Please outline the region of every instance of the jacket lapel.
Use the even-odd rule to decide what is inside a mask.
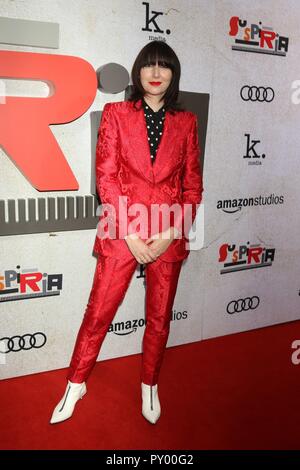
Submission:
[[[137,165],[142,173],[149,181],[154,182],[172,163],[172,150],[174,150],[174,139],[177,134],[174,116],[167,111],[165,117],[163,131],[154,163],[152,164],[147,132],[146,121],[144,115],[144,111],[143,107],[137,111],[133,108],[133,102],[130,110],[128,123],[129,127],[129,132],[130,146]],[[140,99],[137,103],[138,108],[142,104]]]

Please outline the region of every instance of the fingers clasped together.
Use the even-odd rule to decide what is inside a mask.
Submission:
[[[161,254],[165,252],[173,240],[174,238],[174,232],[172,229],[168,229],[167,231],[156,234],[144,241],[136,234],[132,234],[125,237],[125,239],[130,250],[133,255],[140,264],[144,264],[152,262],[156,260]]]

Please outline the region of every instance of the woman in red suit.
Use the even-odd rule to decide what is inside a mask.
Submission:
[[[71,417],[76,403],[86,392],[86,382],[97,359],[103,340],[124,297],[138,263],[145,264],[146,286],[146,326],[143,339],[143,350],[141,375],[142,415],[153,424],[160,418],[161,409],[158,393],[158,378],[168,338],[173,305],[182,263],[189,253],[187,236],[202,198],[202,179],[200,170],[197,119],[196,115],[181,108],[177,101],[179,91],[180,63],[173,49],[162,41],[153,41],[146,45],[137,56],[132,71],[133,93],[128,101],[105,104],[98,134],[96,153],[96,183],[103,210],[99,220],[94,250],[98,257],[93,283],[84,317],[76,341],[67,376],[68,383],[64,395],[53,411],[50,423],[56,423]],[[157,207],[161,207],[157,217],[153,217]]]

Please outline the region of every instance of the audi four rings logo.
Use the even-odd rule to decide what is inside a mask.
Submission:
[[[24,350],[29,350],[33,348],[37,349],[42,347],[46,344],[47,339],[45,334],[41,332],[37,332],[33,334],[26,334],[22,336],[14,336],[10,338],[6,337],[0,338],[0,353],[17,352]]]
[[[251,297],[247,297],[244,299],[240,299],[231,301],[227,306],[226,310],[228,314],[232,314],[241,312],[242,311],[246,311],[251,309],[253,310],[257,308],[260,302],[259,297],[255,296]]]
[[[241,88],[240,94],[241,98],[245,101],[249,101],[270,102],[274,99],[275,94],[274,90],[270,87],[265,87],[259,86],[261,87],[251,86],[246,85]]]

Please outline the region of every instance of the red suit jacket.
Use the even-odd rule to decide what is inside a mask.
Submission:
[[[159,230],[152,232],[152,234],[172,226],[180,227],[183,236],[173,240],[165,252],[159,256],[163,261],[172,262],[178,261],[187,257],[189,253],[188,239],[184,235],[188,233],[184,227],[184,221],[185,213],[182,205],[189,203],[192,210],[191,224],[194,220],[198,206],[201,202],[203,189],[199,158],[200,152],[198,139],[197,116],[190,111],[178,112],[173,115],[166,110],[163,132],[154,163],[151,163],[150,152],[144,110],[139,99],[136,105],[139,109],[135,109],[134,102],[125,101],[105,104],[98,132],[98,137],[96,149],[96,186],[102,205],[108,203],[115,207],[116,239],[99,237],[97,232],[94,248],[94,252],[100,255],[122,259],[133,257],[123,237],[128,233],[137,232],[136,228],[130,227],[130,222],[134,221],[140,213],[128,212],[129,205],[136,203],[143,204],[147,212],[148,222],[148,231],[144,236],[140,235],[143,240],[151,236],[151,204],[179,204],[181,208],[179,215],[172,216],[172,210],[168,226],[163,225],[160,218],[159,223]],[[130,229],[120,236],[118,230],[125,220]],[[127,204],[120,211],[119,196],[127,196]],[[99,221],[103,218],[104,212],[100,216]]]

